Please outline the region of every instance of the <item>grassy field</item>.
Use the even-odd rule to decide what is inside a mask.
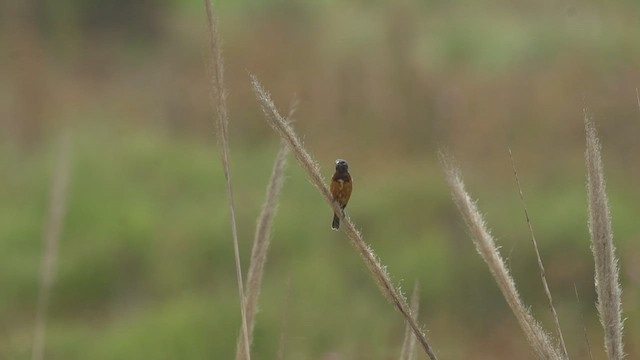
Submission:
[[[229,358],[234,354],[239,315],[223,180],[214,145],[144,131],[120,131],[101,126],[81,127],[74,131],[71,190],[60,250],[58,279],[52,295],[47,348],[52,359],[167,358]],[[426,324],[430,338],[442,358],[465,358],[481,352],[486,359],[528,350],[522,338],[511,333],[517,327],[482,261],[478,257],[449,196],[440,169],[431,161],[413,161],[360,170],[357,163],[352,165],[357,184],[348,212],[406,292],[417,279],[422,285],[420,320]],[[342,234],[329,231],[331,213],[294,162],[287,171],[287,180],[275,224],[255,336],[255,356],[271,358],[276,354],[289,278],[291,282],[286,319],[286,348],[290,358],[317,358],[334,351],[350,358],[389,358],[398,353],[404,325],[380,295]],[[19,166],[18,151],[5,145],[1,166],[6,177],[2,191],[2,301],[3,358],[26,358],[30,347],[41,250],[41,234],[46,212],[54,145],[50,143]],[[586,223],[586,199],[582,175],[556,174],[553,190],[525,177],[529,207],[572,354],[585,351],[579,312],[584,313],[592,344],[596,349],[600,336],[595,316],[592,271]],[[523,293],[538,315],[551,325],[514,183],[502,178],[495,183],[469,180],[500,243]],[[241,250],[246,267],[257,214],[262,201],[276,147],[237,149],[232,154]],[[637,254],[636,218],[638,192],[624,179],[609,179],[616,237],[623,268],[625,315],[632,319],[638,311],[632,267],[624,272]],[[633,353],[637,331],[634,321],[627,321],[628,350]],[[574,283],[581,294],[581,306],[577,305],[573,291]]]

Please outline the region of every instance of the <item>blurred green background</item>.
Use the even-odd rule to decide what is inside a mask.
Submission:
[[[622,282],[626,350],[631,360],[640,356],[640,188],[640,100],[636,97],[640,82],[639,1],[393,1],[226,1],[216,1],[223,40],[229,98],[232,179],[235,192],[242,262],[246,273],[254,229],[279,141],[265,121],[249,85],[248,72],[255,73],[284,112],[295,93],[300,102],[294,125],[329,178],[335,157],[348,158],[356,186],[347,211],[406,293],[417,279],[421,284],[420,318],[440,359],[534,359],[533,355],[484,263],[479,257],[451,200],[436,158],[438,146],[447,146],[459,161],[468,186],[502,248],[526,302],[549,331],[553,329],[508,156],[509,146],[514,156],[570,354],[575,359],[587,358],[584,325],[595,359],[604,359],[602,332],[597,316],[586,217],[583,106],[588,105],[600,132]],[[2,359],[30,359],[44,230],[59,138],[67,129],[72,135],[72,165],[67,210],[60,242],[57,277],[48,310],[46,359],[232,359],[240,318],[224,178],[215,141],[206,67],[207,35],[203,2],[193,0],[117,1],[75,0],[46,1],[26,0],[0,3],[0,353]],[[292,159],[274,227],[255,332],[254,359],[275,359],[284,322],[285,359],[395,359],[399,354],[405,324],[380,294],[342,232],[330,232],[331,212]]]

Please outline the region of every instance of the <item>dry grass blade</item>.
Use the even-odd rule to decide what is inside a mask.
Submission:
[[[41,277],[36,312],[34,340],[32,346],[32,360],[40,360],[44,358],[44,354],[46,331],[46,319],[51,289],[55,279],[56,268],[58,256],[58,246],[65,214],[71,161],[70,156],[71,139],[69,133],[65,133],[62,138],[53,177],[50,204],[47,220],[43,235],[43,254],[41,268]]]
[[[249,342],[250,348],[252,339],[258,302],[266,260],[271,238],[270,235],[272,222],[275,217],[279,198],[284,181],[284,170],[288,153],[288,149],[286,145],[282,143],[273,166],[271,176],[267,190],[266,199],[261,212],[258,218],[250,262],[247,278],[246,301],[246,311]],[[244,359],[244,342],[242,336],[239,340],[236,355],[237,360]]]
[[[281,137],[286,142],[299,164],[305,171],[310,181],[320,192],[325,200],[340,217],[344,224],[344,228],[352,244],[361,256],[366,266],[382,293],[396,308],[410,325],[423,348],[431,359],[435,360],[436,357],[426,339],[425,335],[411,315],[411,311],[405,299],[392,283],[386,271],[374,253],[364,241],[361,235],[347,216],[343,214],[338,205],[333,199],[321,176],[317,163],[313,160],[292,128],[279,113],[269,95],[261,86],[256,77],[252,75],[251,80],[253,88],[265,114],[269,124]]]
[[[228,115],[226,103],[226,93],[224,85],[224,71],[220,40],[217,19],[213,14],[212,6],[209,0],[204,0],[208,24],[209,35],[210,55],[212,63],[209,70],[210,74],[210,89],[212,100],[216,107],[217,119],[216,118],[217,129],[216,134],[218,142],[218,146],[221,148],[223,165],[229,201],[230,218],[234,250],[234,255],[240,303],[242,323],[242,335],[244,339],[246,359],[250,359],[248,330],[247,325],[244,294],[242,273],[240,261],[236,221],[230,170],[229,161],[228,120]]]
[[[407,323],[405,330],[405,334],[400,356],[400,360],[413,360],[415,357],[415,349],[416,339],[412,331],[411,327]],[[410,301],[410,305],[413,316],[413,318],[417,321],[419,309],[419,286],[416,280]]]
[[[454,165],[450,157],[441,152],[440,157],[452,193],[453,199],[462,215],[469,229],[478,252],[489,267],[490,271],[527,338],[530,344],[540,359],[564,359],[563,355],[552,346],[552,341],[533,317],[529,310],[525,307],[517,291],[515,284],[506,267],[504,261],[499,252],[494,240],[486,226],[482,217],[475,204],[466,191],[459,171]]]
[[[512,153],[511,149],[509,149],[509,154],[521,202],[523,207],[526,220],[536,255],[537,261],[544,290],[548,300],[549,304],[555,323],[561,346],[565,357],[568,358],[568,354],[561,328],[559,320],[550,290],[546,278],[545,269],[540,254],[535,236],[533,230],[521,185],[519,181],[518,175]]]
[[[619,271],[613,241],[609,208],[605,187],[603,168],[600,152],[600,145],[595,128],[585,109],[586,150],[585,154],[587,170],[587,187],[589,202],[589,230],[591,238],[591,247],[595,263],[595,282],[598,299],[597,306],[605,337],[605,346],[609,360],[620,360],[625,357],[622,338],[623,330],[623,324],[621,318],[621,290],[619,284]]]

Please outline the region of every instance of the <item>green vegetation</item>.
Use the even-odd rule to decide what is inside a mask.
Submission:
[[[101,126],[78,128],[75,133],[73,167],[69,207],[61,243],[58,281],[54,288],[49,320],[47,350],[52,358],[70,359],[151,358],[230,358],[234,354],[239,315],[223,180],[214,145],[153,133],[113,131]],[[292,287],[288,319],[287,354],[314,359],[330,351],[376,358],[394,355],[401,344],[403,325],[381,297],[342,234],[330,231],[331,212],[297,167],[292,164],[276,221],[256,326],[255,353],[270,358],[276,353],[287,278],[291,277]],[[384,163],[370,169],[352,169],[358,180],[349,213],[406,292],[415,278],[423,284],[421,317],[439,354],[453,354],[460,341],[475,349],[484,329],[513,321],[456,215],[439,169],[433,165],[413,167],[404,162],[394,167]],[[41,234],[51,170],[49,150],[33,155],[25,166],[18,166],[18,152],[4,148],[1,167],[7,179],[3,188],[0,271],[2,288],[0,320],[6,333],[0,346],[4,358],[25,358],[30,347],[41,247]],[[591,269],[587,237],[583,176],[558,176],[556,186],[564,196],[542,189],[526,194],[552,287],[556,293],[561,319],[567,328],[579,328],[571,287],[578,284],[583,304],[593,304]],[[501,205],[518,208],[515,186],[479,185],[482,204],[525,296],[546,319],[543,294],[539,288],[535,262],[521,211],[500,210]],[[243,261],[246,267],[255,221],[277,147],[271,146],[262,149],[235,147],[232,156]],[[635,219],[617,213],[640,211],[613,191],[612,208],[623,262],[636,224]],[[573,351],[582,344],[578,333],[568,335]],[[594,320],[593,307],[584,309],[590,322]],[[620,187],[616,179],[609,180],[609,189]],[[462,338],[448,336],[464,327]]]

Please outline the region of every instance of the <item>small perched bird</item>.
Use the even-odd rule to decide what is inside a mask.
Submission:
[[[348,202],[352,192],[352,178],[348,171],[348,164],[346,160],[341,159],[337,159],[335,163],[336,165],[336,171],[331,179],[330,190],[334,200],[337,201],[341,209],[345,208]],[[337,214],[335,212],[334,215],[332,225],[332,229],[338,231],[340,224],[340,220]]]

